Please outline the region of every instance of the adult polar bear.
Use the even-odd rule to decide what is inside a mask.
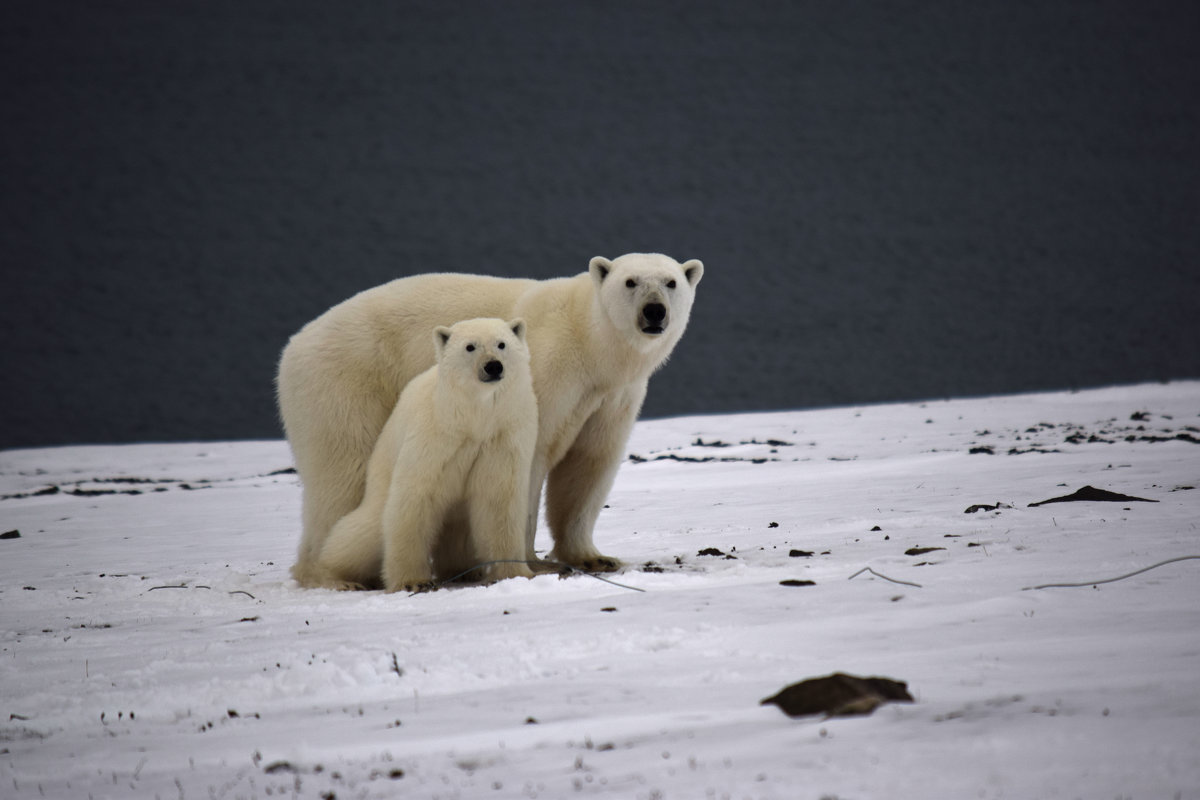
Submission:
[[[444,273],[406,277],[363,292],[330,309],[293,336],[282,355],[277,379],[281,414],[303,488],[303,534],[293,575],[302,574],[313,562],[333,525],[360,504],[364,493],[366,464],[404,385],[435,363],[432,329],[475,317],[525,318],[540,425],[531,474],[526,541],[526,558],[535,560],[534,537],[542,485],[546,484],[548,520],[555,545],[550,558],[589,570],[614,570],[621,562],[600,554],[593,542],[593,527],[615,477],[627,440],[644,399],[650,375],[666,361],[686,327],[703,264],[696,259],[681,263],[661,254],[628,254],[615,259],[592,258],[586,274],[542,281]]]

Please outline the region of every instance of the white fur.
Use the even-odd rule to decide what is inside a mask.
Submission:
[[[296,565],[295,576],[302,585],[346,589],[381,584],[389,591],[422,588],[435,578],[451,578],[473,566],[495,560],[524,561],[529,474],[537,435],[537,414],[523,320],[475,319],[436,329],[432,338],[438,363],[408,383],[382,431],[367,466],[365,495],[360,505],[336,523],[313,560]],[[498,563],[486,568],[486,577],[496,580],[533,574],[525,563]],[[487,371],[499,364],[502,371],[498,378]]]
[[[534,387],[538,402],[539,432],[531,472],[525,556],[533,560],[537,512],[542,486],[546,484],[548,519],[554,541],[553,558],[587,569],[615,569],[620,562],[601,555],[593,543],[593,527],[616,474],[627,439],[644,399],[649,376],[666,361],[686,326],[703,266],[697,259],[681,264],[662,254],[629,254],[613,260],[593,257],[585,274],[543,281],[441,273],[402,278],[361,293],[332,308],[296,334],[282,353],[278,381],[280,409],[304,489],[302,538],[295,572],[301,573],[316,556],[334,524],[362,501],[367,460],[402,388],[435,361],[429,330],[473,317],[523,317],[528,323]],[[646,310],[651,303],[663,306],[662,332],[656,332]]]

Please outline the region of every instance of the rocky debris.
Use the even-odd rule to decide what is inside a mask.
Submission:
[[[1000,502],[993,504],[974,504],[965,509],[964,513],[969,514],[973,514],[982,511],[996,511],[1000,509],[1011,509],[1013,506]]]
[[[791,718],[824,713],[830,717],[869,714],[882,704],[889,702],[913,702],[913,697],[908,693],[906,683],[883,677],[860,677],[842,673],[835,673],[828,676],[809,679],[787,686],[776,694],[761,701],[759,705],[775,705]]]
[[[1159,502],[1159,501],[1117,493],[1089,486],[1085,486],[1072,494],[1048,499],[1030,504],[1030,508],[1052,503],[1069,502]]]

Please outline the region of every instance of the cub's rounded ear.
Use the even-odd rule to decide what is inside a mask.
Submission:
[[[525,320],[521,318],[517,318],[508,322],[508,325],[514,334],[520,341],[525,342],[526,340],[526,330],[527,328]]]
[[[589,271],[593,279],[598,284],[603,282],[607,277],[612,268],[612,263],[609,259],[598,256],[592,258],[589,263]]]
[[[440,359],[446,345],[451,337],[452,333],[450,327],[438,326],[433,333],[433,337],[436,355]]]
[[[693,287],[697,285],[703,275],[704,269],[703,263],[700,260],[692,259],[680,265],[688,282]]]

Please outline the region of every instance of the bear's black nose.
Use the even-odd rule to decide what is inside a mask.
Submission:
[[[484,365],[483,369],[489,380],[497,380],[501,378],[503,373],[503,363],[497,360],[491,360]]]
[[[643,314],[646,320],[651,323],[658,324],[664,320],[666,315],[666,309],[664,305],[659,303],[648,303],[643,309]]]

